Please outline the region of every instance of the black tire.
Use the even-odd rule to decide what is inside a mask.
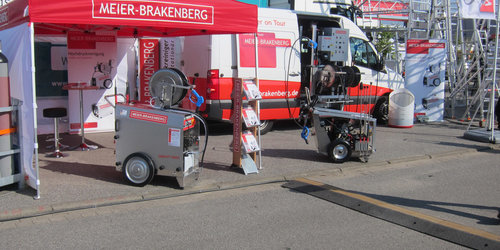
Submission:
[[[103,86],[105,89],[109,89],[111,88],[113,83],[111,79],[106,79],[105,81],[104,79]]]
[[[91,113],[97,118],[99,118],[99,110],[97,106],[97,104],[92,104],[91,107],[91,111],[92,111]]]
[[[155,174],[155,169],[154,165],[152,161],[149,157],[144,154],[140,153],[135,153],[128,156],[124,163],[122,171],[124,176],[128,183],[132,185],[141,187],[146,185],[151,182]]]
[[[345,141],[341,139],[336,139],[329,145],[328,150],[328,155],[331,160],[335,163],[342,163],[349,160],[351,156],[352,152],[352,150],[349,144]]]
[[[259,127],[261,136],[271,131],[274,124],[275,123],[271,120],[263,120],[262,122],[261,120],[261,125]]]
[[[389,102],[388,97],[386,96],[381,96],[377,102],[373,111],[373,117],[377,119],[377,123],[380,124],[387,124],[388,122]]]
[[[358,67],[354,66],[351,66],[352,70],[353,68],[354,76],[354,81],[353,85],[355,85],[352,87],[355,87],[359,85],[361,80],[361,73]]]
[[[437,86],[436,87],[440,85],[440,83],[441,83],[439,78],[437,78],[433,80],[433,86]]]
[[[355,83],[356,77],[354,69],[349,66],[344,66],[341,70],[345,72],[344,78],[345,76],[345,86],[348,87],[355,87],[358,85]]]

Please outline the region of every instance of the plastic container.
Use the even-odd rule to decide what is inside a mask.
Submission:
[[[389,96],[388,126],[392,127],[405,128],[409,128],[413,127],[414,121],[414,108],[415,98],[413,94],[408,90],[403,88],[393,91]]]

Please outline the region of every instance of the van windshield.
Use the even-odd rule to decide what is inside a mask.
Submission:
[[[351,37],[350,40],[350,44],[352,59],[355,65],[360,66],[367,67],[372,69],[376,69],[377,65],[377,58],[376,53],[373,49],[368,42],[358,38],[355,38]]]

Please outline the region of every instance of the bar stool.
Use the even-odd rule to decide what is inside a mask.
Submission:
[[[61,151],[60,153],[59,135],[59,131],[58,127],[59,119],[60,118],[67,116],[67,112],[66,108],[47,108],[43,110],[43,116],[49,118],[54,118],[54,144],[55,150],[54,152],[47,155],[45,156],[50,157],[61,158],[65,156]]]

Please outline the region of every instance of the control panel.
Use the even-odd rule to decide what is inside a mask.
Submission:
[[[345,29],[335,28],[325,28],[322,35],[318,36],[318,42],[320,55],[322,60],[326,60],[332,62],[344,62],[348,60],[349,42],[349,30]]]

